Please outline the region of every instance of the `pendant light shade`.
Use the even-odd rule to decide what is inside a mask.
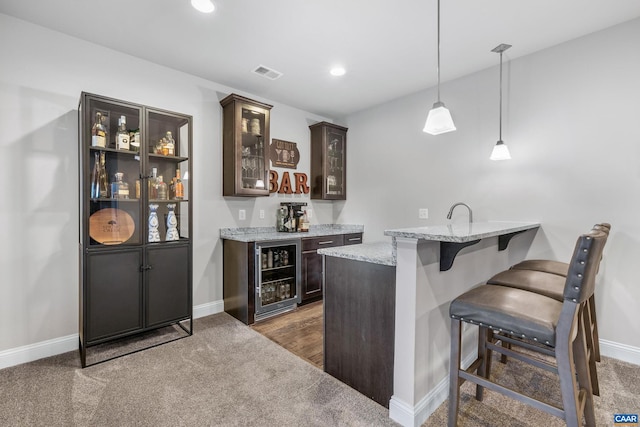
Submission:
[[[508,148],[502,139],[502,53],[511,47],[511,45],[505,44],[501,44],[492,50],[492,52],[500,53],[500,73],[499,118],[499,139],[493,149],[490,158],[492,160],[507,160],[511,159],[510,153]]]
[[[423,131],[432,135],[437,135],[448,132],[455,131],[456,129],[449,111],[440,99],[440,0],[438,0],[437,3],[437,90],[438,100],[433,104],[433,108],[429,112]]]

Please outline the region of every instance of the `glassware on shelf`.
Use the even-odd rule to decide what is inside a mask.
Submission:
[[[99,182],[99,198],[109,198],[110,194],[109,193],[109,188],[107,175],[106,170],[106,160],[105,153],[101,151],[100,155],[100,159]]]
[[[168,189],[167,185],[163,180],[163,176],[158,176],[156,185],[157,189],[157,199],[160,200],[168,200]]]
[[[111,197],[115,199],[129,199],[129,187],[128,183],[123,181],[124,174],[121,172],[114,173],[115,181],[111,183]]]
[[[176,204],[168,204],[167,207],[168,211],[167,220],[167,229],[165,241],[174,241],[180,239],[178,230],[177,229],[177,225],[178,223],[176,215],[174,211]]]
[[[106,148],[107,142],[107,133],[106,128],[104,124],[104,118],[101,112],[96,112],[95,122],[92,127],[91,134],[92,135],[91,142],[91,146],[97,147]]]
[[[118,130],[116,135],[115,146],[116,150],[125,150],[130,151],[129,133],[126,128],[126,116],[122,115],[118,121]]]
[[[167,131],[164,139],[165,141],[163,147],[163,155],[174,156],[175,154],[175,141],[172,135],[172,131]]]
[[[95,156],[94,164],[91,177],[90,192],[90,198],[95,199],[100,198],[100,185],[99,181],[100,167],[99,153],[96,151]]]
[[[157,212],[159,205],[155,204],[150,204],[149,207],[148,228],[149,226],[148,242],[160,242],[159,223]]]
[[[180,169],[176,169],[176,174],[174,186],[174,198],[180,200],[184,199],[184,186],[181,179],[180,173]]]

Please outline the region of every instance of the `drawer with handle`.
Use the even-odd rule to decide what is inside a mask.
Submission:
[[[351,233],[349,234],[345,234],[343,239],[344,239],[343,245],[349,245],[358,244],[362,243],[362,233]]]
[[[302,250],[303,252],[315,250],[322,248],[341,246],[343,245],[343,235],[330,235],[326,236],[322,236],[302,239]]]

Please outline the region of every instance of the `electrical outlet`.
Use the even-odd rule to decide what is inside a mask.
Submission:
[[[246,210],[244,209],[240,209],[239,212],[239,220],[245,220],[246,218]]]
[[[265,211],[264,209],[260,209],[259,212],[259,217],[260,219],[264,219],[265,217]]]
[[[419,211],[419,219],[428,219],[428,209],[426,208],[420,208]]]
[[[307,215],[307,218],[310,219],[312,218],[313,214],[313,213],[312,209],[307,209],[306,211]]]

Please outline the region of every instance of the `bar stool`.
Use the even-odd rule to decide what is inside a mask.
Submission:
[[[533,259],[534,260],[525,260],[512,266],[511,269],[522,270],[528,270],[544,272],[566,277],[569,267],[568,263],[558,261]],[[595,296],[593,295],[589,298],[587,316],[589,320],[591,332],[591,338],[587,337],[588,341],[591,341],[593,354],[595,361],[600,362],[600,356],[599,339],[596,314],[595,300]],[[595,224],[594,229],[598,229],[606,233],[608,238],[611,227],[610,223]],[[529,290],[536,292],[535,286]]]
[[[592,390],[586,350],[584,323],[579,320],[585,302],[593,293],[598,266],[607,236],[603,231],[593,230],[578,238],[565,282],[562,302],[550,297],[521,289],[498,285],[484,284],[472,289],[453,300],[450,306],[451,328],[450,384],[449,397],[449,427],[457,426],[460,385],[466,380],[476,383],[476,399],[481,400],[484,387],[499,392],[563,419],[571,427],[580,426],[583,417],[588,427],[595,425]],[[557,407],[510,389],[490,380],[490,363],[492,351],[508,355],[522,361],[558,374],[560,382],[563,408]],[[480,326],[478,359],[467,371],[460,368],[461,354],[461,321]],[[495,344],[491,338],[492,333],[502,340],[510,342],[531,352],[556,358],[554,364],[530,354],[504,348]]]
[[[509,270],[501,272],[489,279],[486,283],[518,288],[533,292],[562,301],[565,282],[569,267],[569,264],[557,261],[547,260],[525,260],[513,266]],[[595,395],[599,395],[599,385],[596,366],[596,362],[600,361],[599,342],[595,309],[595,297],[593,293],[588,299],[588,303],[582,313],[581,319],[585,322],[584,328],[587,332],[586,337],[589,365],[592,383],[592,390]],[[607,239],[612,225],[606,223],[594,225],[593,230],[598,230],[604,232]],[[503,355],[501,361],[506,364],[507,356]],[[508,343],[503,342],[504,346],[508,347]]]

